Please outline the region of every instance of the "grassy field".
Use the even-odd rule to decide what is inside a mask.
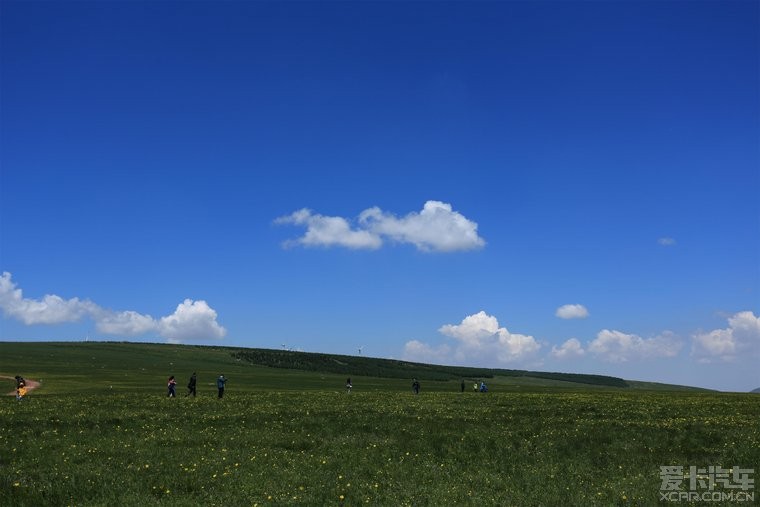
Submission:
[[[361,364],[388,361],[363,357],[331,356],[334,361],[342,360],[350,370],[343,372],[314,370],[324,355],[274,351],[260,364],[253,364],[239,358],[241,349],[222,347],[175,346],[177,345],[97,342],[55,343],[26,343],[0,342],[0,374],[13,377],[17,374],[42,381],[44,394],[70,393],[74,392],[111,393],[143,391],[162,393],[169,375],[176,375],[181,389],[192,372],[198,372],[199,389],[214,392],[214,379],[222,373],[230,379],[229,388],[239,392],[307,390],[342,390],[347,376],[351,377],[358,391],[408,391],[413,377],[422,378],[424,391],[454,392],[459,390],[460,381],[464,378],[469,383],[482,379],[499,392],[524,389],[568,390],[611,389],[609,385],[581,383],[542,377],[540,373],[499,370],[451,368],[455,373],[463,370],[467,373],[460,376],[448,375],[447,380],[426,380],[431,370],[435,369],[437,378],[442,368],[407,363],[392,376],[380,377],[362,373]],[[288,355],[314,358],[309,370],[287,369],[266,364],[267,360],[280,363],[279,357]],[[630,389],[704,391],[694,388],[662,384],[626,381]],[[614,382],[623,380],[612,377],[597,377]],[[581,378],[594,376],[564,375],[568,378]],[[379,369],[364,366],[368,372]]]
[[[424,382],[421,395],[412,395],[407,380],[358,378],[350,395],[342,387],[345,377],[252,366],[232,361],[224,349],[112,344],[72,347],[59,344],[0,344],[0,374],[42,378],[43,387],[18,404],[11,396],[0,401],[0,506],[76,505],[310,505],[667,505],[659,501],[660,465],[760,468],[760,399],[757,395],[686,391],[570,387],[543,379],[541,385],[510,384],[508,379],[493,378],[489,394],[458,393],[458,382]],[[184,372],[199,371],[199,398],[184,398]],[[163,384],[169,372],[180,377],[179,398],[166,399]],[[231,378],[224,400],[217,400],[211,381],[220,372]],[[176,371],[165,371],[170,362]]]

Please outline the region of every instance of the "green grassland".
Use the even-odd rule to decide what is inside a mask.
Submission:
[[[760,468],[760,402],[756,395],[699,391],[646,384],[617,387],[522,375],[486,375],[491,393],[459,392],[459,378],[423,381],[421,395],[411,394],[410,378],[352,375],[355,390],[347,395],[343,386],[347,373],[264,366],[246,361],[227,348],[115,343],[0,343],[0,375],[41,379],[43,386],[18,403],[11,397],[0,398],[0,506],[81,505],[94,506],[195,505],[431,505],[546,505],[659,505],[660,465]],[[198,398],[184,398],[184,382],[194,370],[199,376]],[[179,376],[178,399],[165,398],[165,380],[170,373]],[[213,380],[220,372],[230,378],[224,400],[217,400]]]
[[[408,391],[412,378],[422,379],[426,391],[457,391],[462,379],[470,383],[481,379],[500,391],[516,388],[558,389],[627,388],[651,390],[697,390],[689,387],[627,381],[615,377],[517,370],[451,367],[384,359],[261,349],[244,349],[224,347],[110,342],[52,342],[30,343],[0,342],[0,375],[13,376],[17,374],[42,381],[41,394],[82,392],[163,391],[168,375],[176,375],[181,386],[193,371],[198,372],[199,388],[214,391],[214,379],[221,373],[230,379],[228,387],[239,392],[267,390],[342,390],[347,377],[351,377],[357,390]]]

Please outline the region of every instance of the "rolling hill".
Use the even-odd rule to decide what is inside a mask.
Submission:
[[[457,390],[462,379],[468,384],[483,379],[492,387],[500,390],[517,389],[553,390],[558,389],[599,389],[684,390],[696,389],[682,386],[631,381],[609,376],[436,365],[389,359],[265,349],[120,342],[0,342],[0,374],[12,377],[18,374],[43,382],[39,393],[76,392],[109,392],[123,390],[163,390],[165,379],[170,375],[177,375],[181,394],[185,382],[192,372],[198,372],[198,389],[213,389],[214,379],[222,373],[230,379],[229,388],[245,391],[268,390],[309,390],[342,389],[347,377],[352,377],[356,390],[407,390],[412,378],[421,379],[424,390],[443,391]]]

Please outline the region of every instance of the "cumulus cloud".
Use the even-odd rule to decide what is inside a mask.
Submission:
[[[359,219],[360,223],[375,234],[388,237],[397,242],[414,244],[421,251],[440,251],[444,252],[462,250],[470,250],[483,247],[486,243],[477,233],[477,224],[454,210],[450,204],[432,200],[426,202],[421,212],[412,212],[400,219],[375,207],[368,209],[361,213]]]
[[[434,359],[438,362],[444,360],[461,363],[480,362],[506,364],[522,361],[532,358],[541,346],[532,336],[512,333],[505,328],[500,326],[496,318],[482,311],[476,314],[465,317],[460,324],[447,324],[438,329],[440,333],[456,340],[451,348],[447,344],[437,349],[419,341],[408,342],[405,351],[409,357],[414,352],[416,360]]]
[[[662,237],[658,239],[658,244],[662,246],[668,247],[677,245],[676,244],[676,240],[674,238],[670,237]]]
[[[531,336],[512,333],[504,327],[500,327],[497,318],[482,311],[475,314],[465,317],[459,325],[446,324],[438,330],[443,334],[458,340],[458,355],[465,357],[495,357],[500,362],[506,363],[524,359],[534,354],[540,348],[540,344]]]
[[[158,324],[159,334],[172,341],[193,340],[198,340],[210,338],[222,339],[227,331],[217,323],[217,313],[204,301],[194,301],[186,298],[176,309],[173,314],[162,318]]]
[[[728,328],[718,329],[705,333],[697,333],[692,336],[692,355],[696,357],[702,362],[709,362],[714,360],[731,361],[742,355],[760,356],[760,319],[751,311],[743,311],[737,313],[728,319]]]
[[[347,218],[318,215],[306,208],[276,219],[275,223],[307,226],[306,234],[297,239],[286,242],[286,246],[298,245],[309,246],[340,246],[355,249],[376,249],[382,246],[385,239],[396,242],[413,244],[419,251],[434,252],[448,252],[478,249],[484,246],[485,242],[477,233],[477,224],[454,210],[450,204],[432,200],[426,202],[420,212],[412,212],[400,218],[377,207],[373,207],[362,211],[354,225]]]
[[[134,311],[128,311],[116,312],[105,310],[100,310],[94,317],[98,331],[105,334],[117,336],[136,336],[157,331],[157,322],[149,315],[144,315]]]
[[[353,229],[347,220],[341,217],[334,217],[315,214],[310,210],[304,208],[289,215],[276,219],[274,223],[283,224],[305,225],[308,229],[301,238],[285,242],[286,247],[298,244],[306,246],[340,246],[353,249],[378,249],[382,244],[382,239],[377,235],[367,230]]]
[[[568,359],[580,357],[585,355],[585,352],[579,340],[575,338],[571,338],[565,342],[559,347],[553,345],[550,355],[558,359]]]
[[[555,315],[556,316],[563,319],[580,319],[588,317],[589,313],[587,309],[583,305],[577,304],[568,304],[561,306],[556,310]]]
[[[90,302],[74,298],[66,300],[56,295],[46,295],[41,299],[37,300],[24,298],[21,289],[17,288],[9,272],[4,272],[0,278],[0,307],[5,315],[19,320],[28,325],[39,324],[54,324],[78,321],[91,312],[97,306]]]
[[[4,315],[18,320],[28,325],[39,324],[58,324],[78,321],[84,318],[92,319],[100,333],[116,336],[130,337],[151,333],[155,333],[169,341],[180,342],[187,340],[220,339],[226,335],[226,329],[218,324],[216,312],[203,300],[195,301],[187,299],[179,305],[173,314],[159,319],[130,310],[118,312],[104,308],[88,300],[81,300],[74,298],[66,300],[56,295],[47,295],[39,300],[24,298],[22,291],[13,281],[10,273],[4,272],[0,278],[0,308]]]
[[[669,332],[665,332],[655,337],[646,339],[634,334],[627,334],[619,331],[604,329],[598,333],[596,338],[588,344],[588,351],[604,360],[612,362],[624,362],[641,359],[663,357],[673,357],[678,354],[683,344],[675,335]]]

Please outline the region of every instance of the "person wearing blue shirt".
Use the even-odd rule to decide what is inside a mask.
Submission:
[[[217,380],[218,396],[219,399],[223,398],[225,387],[227,380],[224,376],[223,374],[219,376]]]

